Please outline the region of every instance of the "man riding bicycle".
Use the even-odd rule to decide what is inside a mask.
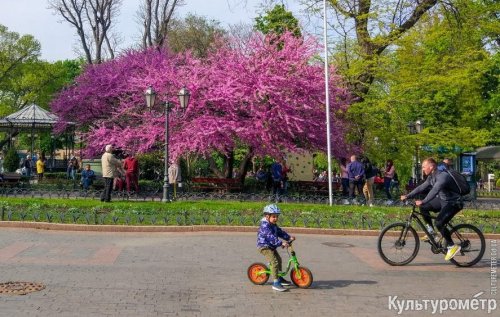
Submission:
[[[459,190],[458,186],[447,172],[438,170],[436,161],[432,158],[426,158],[422,164],[422,171],[427,177],[424,183],[417,187],[407,195],[402,195],[401,200],[411,199],[421,193],[429,191],[423,200],[416,200],[415,204],[419,207],[423,217],[428,226],[430,235],[434,233],[432,220],[429,211],[439,212],[436,218],[435,225],[446,241],[448,249],[445,260],[449,261],[460,251],[461,247],[454,244],[449,231],[446,227],[447,223],[463,208],[463,203],[460,198]]]

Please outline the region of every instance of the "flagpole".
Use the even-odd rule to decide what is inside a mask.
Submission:
[[[323,1],[324,7],[324,62],[325,84],[325,104],[326,108],[325,111],[326,115],[327,139],[328,177],[329,203],[331,207],[333,203],[332,198],[332,174],[331,151],[331,147],[330,116],[329,88],[328,56],[327,33],[327,9],[326,0]]]

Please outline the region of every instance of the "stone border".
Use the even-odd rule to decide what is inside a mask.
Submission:
[[[257,226],[220,226],[212,225],[178,226],[140,226],[118,225],[95,225],[73,224],[66,224],[41,222],[0,221],[0,228],[22,228],[46,230],[75,231],[104,232],[257,232]],[[288,231],[298,234],[344,235],[365,236],[379,236],[380,230],[335,229],[292,227],[286,227]],[[493,234],[489,233],[484,235],[486,239],[500,239],[500,234]]]

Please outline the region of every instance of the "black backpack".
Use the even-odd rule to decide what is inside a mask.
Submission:
[[[471,189],[469,184],[464,176],[457,171],[452,169],[446,171],[451,177],[454,181],[458,188],[458,193],[463,196],[469,194]]]

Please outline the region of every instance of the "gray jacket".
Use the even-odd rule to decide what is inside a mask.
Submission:
[[[441,201],[448,202],[454,202],[458,201],[461,197],[459,193],[458,187],[452,177],[446,172],[440,172],[436,170],[427,177],[426,181],[417,187],[411,192],[407,196],[407,198],[412,198],[421,193],[430,190],[427,195],[422,201],[423,204],[427,203],[433,199],[437,196],[439,197]]]

